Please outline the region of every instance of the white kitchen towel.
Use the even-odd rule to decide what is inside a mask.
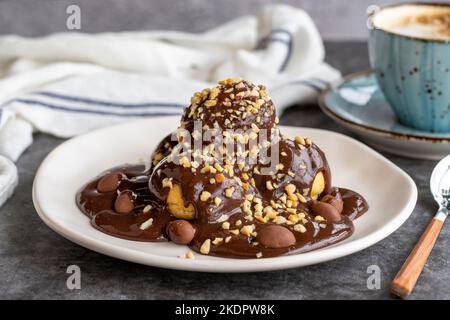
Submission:
[[[17,170],[13,162],[6,158],[0,155],[0,208],[4,202],[12,195],[13,191],[16,186],[18,182],[18,177]]]
[[[302,10],[284,5],[272,5],[263,8],[257,16],[244,16],[202,34],[194,34],[170,31],[155,31],[89,34],[68,32],[56,34],[41,38],[26,38],[15,36],[0,37],[0,102],[2,113],[0,123],[0,153],[14,161],[31,142],[31,129],[62,137],[69,137],[108,125],[137,118],[181,114],[193,92],[212,85],[220,79],[237,76],[266,85],[279,112],[289,105],[300,102],[312,102],[326,85],[340,79],[340,73],[324,62],[324,46],[312,19]]]

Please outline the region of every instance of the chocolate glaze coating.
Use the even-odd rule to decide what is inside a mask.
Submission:
[[[168,241],[166,234],[166,226],[170,221],[177,220],[167,210],[166,206],[150,192],[147,173],[142,165],[132,166],[128,165],[115,168],[105,172],[84,186],[77,195],[77,204],[81,211],[91,218],[92,225],[101,231],[114,236],[137,241]],[[288,253],[297,253],[309,251],[336,243],[350,236],[354,230],[352,220],[367,211],[368,206],[364,199],[357,193],[346,189],[338,188],[333,188],[332,192],[341,196],[344,202],[343,219],[338,223],[327,223],[326,228],[321,228],[315,220],[307,203],[304,207],[307,221],[305,234],[295,231],[292,226],[284,226],[294,233],[296,244],[287,248],[267,248],[260,244],[254,245],[256,238],[249,238],[241,234],[234,236],[228,243],[224,242],[217,246],[211,245],[210,255],[237,258],[254,258],[257,253],[262,252],[263,257],[270,257]],[[132,212],[124,214],[114,213],[114,202],[117,196],[117,192],[103,193],[98,192],[96,188],[99,178],[113,171],[121,171],[127,176],[120,185],[119,190],[133,190],[136,195],[135,206]],[[241,227],[246,224],[243,213],[236,210],[227,221],[230,225],[230,229],[226,230],[222,228],[222,222],[208,222],[206,217],[189,221],[198,230],[189,246],[195,251],[200,252],[200,247],[206,239],[225,238],[231,235],[230,230],[239,229],[236,225],[237,220],[243,221]],[[139,226],[150,218],[154,219],[151,227],[145,230],[140,230]],[[258,232],[264,227],[273,223],[271,221],[265,224],[254,221],[256,227],[255,231]],[[148,213],[143,213],[144,206],[151,204],[152,208]],[[287,213],[280,214],[287,218]],[[239,199],[237,193],[234,198]],[[228,209],[222,209],[224,213]]]
[[[257,124],[260,129],[271,129],[276,127],[276,115],[274,106],[268,95],[265,87],[261,85],[257,86],[247,81],[242,81],[234,82],[230,80],[226,80],[220,82],[216,88],[208,89],[195,93],[191,100],[191,105],[186,109],[181,121],[181,126],[191,132],[194,127],[194,121],[200,120],[202,124],[210,128],[241,130],[245,131],[251,128],[253,124]],[[209,105],[207,101],[215,101],[213,105]]]
[[[254,193],[252,185],[248,191],[244,191],[243,187],[237,183],[235,179],[224,175],[224,181],[219,184],[211,184],[210,179],[214,178],[217,174],[205,174],[201,172],[202,166],[193,171],[191,168],[186,168],[180,165],[163,161],[155,169],[149,180],[149,190],[157,199],[164,203],[166,202],[167,196],[170,189],[163,187],[162,181],[166,178],[171,178],[173,184],[178,184],[181,188],[185,205],[192,204],[196,210],[196,219],[202,222],[207,223],[217,221],[222,215],[231,216],[240,210],[241,203],[246,193]],[[210,201],[201,201],[200,197],[203,191],[211,192],[211,196]],[[234,188],[235,190],[230,198],[223,195],[225,189]],[[218,207],[212,200],[217,197],[221,198],[221,203]]]
[[[279,154],[279,161],[284,167],[272,175],[254,175],[255,182],[258,190],[264,198],[271,199],[278,199],[284,192],[285,185],[293,183],[302,194],[304,190],[311,189],[314,179],[319,172],[323,172],[325,179],[325,188],[324,193],[326,194],[331,187],[331,175],[327,161],[322,151],[314,144],[303,146],[301,150],[298,145],[296,145],[294,141],[286,139],[281,139],[278,144]],[[269,180],[274,184],[279,186],[272,191],[267,189],[266,185]],[[311,200],[310,192],[305,192],[304,196],[308,201]]]
[[[144,241],[167,241],[165,234],[165,230],[167,223],[175,219],[169,215],[158,214],[162,208],[148,192],[148,173],[143,165],[124,165],[114,169],[114,168],[103,173],[97,178],[86,184],[77,194],[76,201],[78,206],[87,216],[91,218],[91,224],[97,229],[110,235],[131,240]],[[118,191],[132,190],[135,195],[134,204],[134,208],[131,212],[123,214],[114,211],[114,206],[118,193],[115,191],[106,193],[102,193],[97,190],[98,180],[112,172],[121,172],[125,176],[118,187]],[[151,227],[145,230],[140,230],[140,225],[151,218],[155,218]],[[144,214],[144,208],[149,205],[153,208]]]
[[[354,229],[352,220],[367,211],[368,205],[361,195],[349,190],[331,187],[331,174],[325,155],[316,145],[307,139],[299,138],[294,141],[282,137],[278,130],[275,109],[264,87],[239,80],[224,80],[216,87],[195,94],[182,119],[180,127],[195,135],[197,119],[202,121],[201,134],[209,128],[216,128],[224,138],[230,137],[223,132],[229,129],[247,131],[237,139],[244,139],[248,154],[252,154],[251,145],[252,140],[257,141],[256,156],[267,153],[277,165],[270,167],[250,157],[227,163],[216,151],[212,156],[190,157],[196,153],[191,149],[178,153],[186,144],[185,136],[178,134],[178,141],[173,141],[172,134],[164,138],[153,153],[151,169],[147,170],[142,165],[126,165],[111,169],[86,184],[77,195],[77,203],[80,209],[91,218],[92,225],[101,231],[114,236],[139,241],[168,241],[167,233],[175,243],[187,244],[198,253],[206,240],[212,241],[208,255],[238,258],[270,257],[288,253],[306,252],[338,242],[350,236]],[[321,203],[334,211],[323,221],[315,219],[318,214],[316,197],[325,200]],[[269,129],[268,144],[260,143],[261,129]],[[319,176],[324,177],[318,194],[313,195],[312,191]],[[120,183],[115,184],[110,173],[120,174]],[[104,188],[100,186],[108,179],[113,181]],[[154,220],[150,226],[142,227],[150,218]],[[209,143],[202,141],[200,146],[204,149]],[[187,227],[189,232],[180,232],[182,226]],[[173,205],[174,194],[178,197]],[[190,221],[180,220],[180,216]],[[241,153],[236,147],[235,153]]]
[[[151,156],[151,163],[149,172],[152,172],[155,166],[162,160],[169,155],[172,150],[178,143],[174,137],[172,133],[168,135],[157,145]]]
[[[344,203],[343,203],[342,199],[335,197],[329,194],[326,195],[320,199],[321,202],[325,202],[330,204],[331,205],[340,213],[342,212]]]

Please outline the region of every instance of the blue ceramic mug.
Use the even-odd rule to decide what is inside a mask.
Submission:
[[[417,129],[432,132],[450,132],[450,4],[436,4],[417,3],[395,5],[382,8],[369,17],[372,26],[368,43],[369,49],[370,62],[382,91],[402,124]]]

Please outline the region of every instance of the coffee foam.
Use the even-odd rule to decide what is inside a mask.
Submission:
[[[424,5],[413,4],[409,5],[402,5],[385,8],[375,14],[372,21],[375,27],[383,30],[401,35],[430,40],[439,40],[450,41],[450,6],[440,5]]]

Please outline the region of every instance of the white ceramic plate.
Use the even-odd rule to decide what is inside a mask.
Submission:
[[[138,263],[166,268],[195,271],[222,272],[248,272],[283,269],[308,265],[326,261],[347,255],[369,247],[392,233],[409,217],[415,205],[417,197],[417,189],[412,179],[403,171],[379,154],[363,144],[344,135],[324,130],[294,127],[282,127],[282,132],[291,137],[298,135],[308,136],[324,150],[331,167],[333,178],[333,185],[352,189],[362,194],[368,201],[371,210],[355,221],[355,233],[347,239],[335,245],[307,253],[271,258],[245,260],[212,257],[196,254],[195,261],[178,258],[187,251],[187,247],[176,245],[172,243],[146,243],[119,239],[100,232],[91,226],[88,218],[79,211],[75,203],[75,194],[82,185],[102,171],[114,166],[126,163],[134,163],[149,156],[156,144],[179,123],[178,116],[145,120],[123,124],[99,130],[67,141],[50,153],[40,166],[33,185],[33,199],[36,210],[43,221],[52,229],[66,238],[89,249],[114,257]]]

